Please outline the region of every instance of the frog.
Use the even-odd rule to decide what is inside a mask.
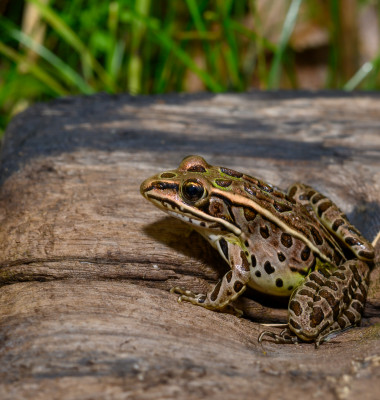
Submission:
[[[369,286],[369,276],[375,255],[373,246],[349,221],[347,217],[333,201],[312,187],[302,183],[293,183],[285,192],[263,180],[229,168],[208,164],[202,156],[192,155],[184,158],[177,169],[161,172],[145,180],[141,185],[140,190],[143,197],[168,214],[183,221],[203,236],[216,250],[229,266],[228,272],[206,293],[194,293],[186,288],[174,287],[170,292],[179,294],[178,302],[185,301],[214,311],[235,313],[239,317],[243,313],[232,304],[249,287],[260,293],[281,298],[288,298],[288,319],[285,329],[278,334],[268,330],[261,332],[258,341],[271,339],[276,343],[314,343],[317,348],[333,334],[360,324]]]

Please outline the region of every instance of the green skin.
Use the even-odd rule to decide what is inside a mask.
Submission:
[[[172,292],[180,294],[179,301],[184,301],[213,310],[221,311],[234,310],[235,314],[241,315],[241,311],[234,308],[230,303],[243,293],[247,285],[261,292],[281,297],[290,296],[288,329],[278,336],[268,331],[261,335],[260,340],[266,335],[278,342],[293,343],[299,339],[314,342],[318,345],[332,332],[359,324],[368,288],[369,267],[374,257],[374,248],[350,223],[338,207],[327,198],[312,188],[302,184],[293,184],[286,194],[271,185],[251,176],[227,168],[211,166],[200,156],[189,156],[182,161],[178,169],[164,172],[145,180],[140,187],[142,195],[165,212],[190,224],[215,247],[232,269],[206,294],[195,294],[181,288],[173,288]]]

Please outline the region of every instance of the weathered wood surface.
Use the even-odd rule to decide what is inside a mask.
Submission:
[[[282,187],[298,180],[316,187],[332,198],[349,216],[352,221],[371,241],[380,227],[380,94],[347,95],[338,93],[253,93],[247,94],[148,97],[142,98],[100,96],[66,99],[33,107],[14,119],[7,132],[2,153],[0,200],[0,337],[0,399],[249,399],[293,399],[302,396],[327,399],[377,399],[380,386],[380,280],[378,270],[373,270],[370,294],[362,327],[345,332],[316,350],[311,344],[279,345],[268,342],[257,344],[257,335],[264,329],[259,322],[284,322],[287,311],[250,291],[241,302],[247,316],[242,318],[212,312],[187,304],[178,304],[168,291],[174,284],[202,292],[220,277],[227,268],[206,242],[182,223],[165,216],[139,195],[139,182],[160,170],[175,168],[187,154],[201,154],[210,163],[244,171]]]

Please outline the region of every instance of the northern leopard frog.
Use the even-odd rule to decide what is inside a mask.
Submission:
[[[247,285],[261,292],[277,296],[290,296],[288,311],[288,328],[278,335],[271,332],[264,332],[259,339],[266,335],[281,343],[293,343],[299,340],[313,342],[318,346],[330,333],[359,324],[367,293],[370,267],[374,257],[374,250],[370,243],[350,224],[347,218],[331,200],[310,187],[302,184],[293,184],[286,193],[271,185],[251,176],[226,168],[209,165],[201,156],[189,156],[182,161],[178,169],[160,173],[144,181],[141,186],[141,192],[144,197],[169,214],[190,224],[214,246],[231,268],[210,292],[203,294],[196,294],[178,287],[171,290],[181,295],[178,301],[186,301],[213,310],[223,311],[230,307],[230,303],[243,293]]]

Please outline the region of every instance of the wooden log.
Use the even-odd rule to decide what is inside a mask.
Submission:
[[[280,323],[286,321],[286,303],[274,302],[249,290],[237,305],[245,311],[244,318],[213,312],[187,304],[178,304],[175,296],[168,292],[172,286],[183,286],[198,292],[204,291],[228,269],[219,256],[201,237],[180,221],[167,217],[141,197],[138,187],[143,180],[161,170],[176,168],[183,157],[189,154],[200,154],[210,163],[249,173],[285,189],[293,181],[300,181],[316,187],[335,201],[369,240],[373,240],[380,226],[380,94],[363,94],[282,92],[254,93],[245,94],[195,95],[171,95],[151,97],[110,96],[102,95],[64,99],[34,106],[14,119],[7,130],[2,151],[0,202],[0,399],[53,399],[91,398],[140,399],[227,399],[234,398],[293,399],[303,395],[332,399],[377,398],[380,360],[380,278],[378,268],[372,272],[370,291],[362,326],[342,333],[316,350],[312,344],[280,345],[269,342],[257,343],[257,337],[264,328],[260,323]],[[377,266],[380,252],[377,245]]]

